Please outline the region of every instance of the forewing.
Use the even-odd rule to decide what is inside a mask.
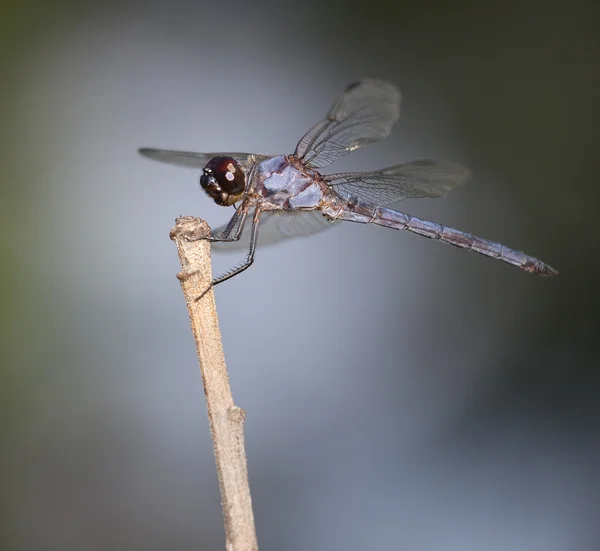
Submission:
[[[182,151],[147,148],[141,148],[138,150],[141,155],[153,160],[178,166],[195,169],[203,169],[210,159],[219,156],[228,156],[233,158],[243,166],[268,158],[269,156],[238,152],[234,153],[224,152],[203,153]]]
[[[401,96],[397,88],[392,84],[382,80],[366,79],[349,85],[330,110],[326,118],[319,122],[301,139],[296,148],[295,155],[314,168],[322,168],[332,163],[337,159],[369,143],[385,138],[399,117]]]
[[[318,233],[336,225],[337,222],[330,221],[319,211],[280,211],[276,212],[262,212],[257,246],[261,247],[289,239]],[[233,242],[213,242],[212,249],[221,252],[247,250],[249,246],[250,227],[252,223],[254,209],[251,209],[247,217],[243,234],[239,241]],[[217,235],[225,229],[226,224],[215,229],[212,234]]]
[[[324,176],[332,190],[345,199],[352,197],[365,200],[373,204],[381,206],[388,205],[407,198],[440,197],[465,184],[470,176],[469,170],[458,164],[437,160],[419,160],[397,165],[374,172],[360,172],[333,174]]]

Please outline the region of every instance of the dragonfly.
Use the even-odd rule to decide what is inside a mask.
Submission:
[[[223,247],[248,250],[245,261],[213,279],[212,286],[217,285],[241,273],[253,264],[260,231],[261,245],[278,242],[289,238],[317,233],[342,221],[348,221],[407,231],[502,261],[528,272],[543,276],[556,276],[558,271],[538,259],[490,240],[389,208],[393,204],[405,199],[442,197],[451,191],[464,185],[470,176],[469,170],[456,163],[433,159],[421,159],[370,172],[352,172],[325,174],[321,170],[343,156],[388,136],[400,113],[401,94],[393,83],[377,79],[363,79],[349,85],[333,104],[326,117],[314,125],[299,141],[293,154],[281,155],[262,155],[250,153],[204,153],[146,148],[139,149],[140,154],[153,160],[195,169],[201,169],[200,186],[217,205],[236,208],[228,224],[214,230],[207,238],[218,249]],[[245,225],[250,225],[249,233],[244,234]]]

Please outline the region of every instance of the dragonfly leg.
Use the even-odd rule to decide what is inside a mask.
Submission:
[[[248,211],[246,207],[242,207],[235,212],[227,226],[220,234],[208,237],[209,242],[232,242],[237,241],[241,238],[244,226],[244,224]]]
[[[201,299],[211,288],[241,273],[251,266],[254,261],[255,252],[257,241],[260,217],[260,209],[257,208],[254,212],[251,231],[249,248],[247,256],[244,262],[239,265],[233,267],[233,268],[213,279],[210,286],[205,289],[200,296],[196,298],[196,301]]]
[[[206,240],[210,242],[232,242],[237,241],[241,238],[246,217],[247,217],[248,209],[242,205],[234,214],[224,230],[217,235],[213,235],[197,238],[190,238],[189,241],[200,240]]]

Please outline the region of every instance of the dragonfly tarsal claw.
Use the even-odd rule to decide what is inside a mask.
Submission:
[[[201,294],[194,299],[194,302],[198,302],[200,300],[213,288],[213,284],[211,283]]]
[[[187,234],[183,237],[189,242],[194,242],[208,240],[206,241],[210,241],[214,240],[212,235],[205,236],[207,235]]]

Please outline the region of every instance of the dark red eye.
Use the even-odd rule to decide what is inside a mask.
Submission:
[[[210,160],[204,168],[204,172],[200,179],[201,186],[209,196],[213,198],[217,204],[225,206],[232,205],[241,198],[245,190],[245,175],[242,169],[236,160],[231,157],[219,156]]]

